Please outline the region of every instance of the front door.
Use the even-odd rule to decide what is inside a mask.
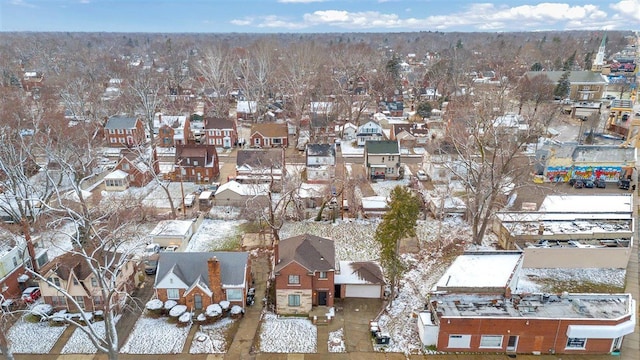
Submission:
[[[194,306],[196,310],[201,310],[202,308],[202,296],[197,294],[194,297]]]
[[[327,304],[327,292],[325,291],[319,291],[317,297],[318,295],[318,305],[321,306],[326,306]]]
[[[518,336],[509,336],[508,342],[506,350],[508,352],[516,352],[518,340]]]

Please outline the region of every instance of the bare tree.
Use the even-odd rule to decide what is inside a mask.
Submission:
[[[505,127],[496,122],[495,103],[491,98],[485,98],[483,102],[474,97],[474,103],[456,104],[449,115],[452,119],[447,140],[455,149],[462,169],[451,166],[449,170],[461,180],[466,190],[466,201],[468,220],[471,224],[474,243],[480,244],[495,211],[505,204],[506,196],[515,188],[525,183],[531,169],[528,158],[520,153],[526,143],[537,137],[540,127],[534,122],[526,123],[528,130],[519,132],[512,127]]]

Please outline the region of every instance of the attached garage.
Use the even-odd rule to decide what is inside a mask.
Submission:
[[[334,280],[335,286],[335,293],[341,298],[382,298],[384,293],[384,280],[381,268],[379,264],[375,262],[351,262],[341,261],[339,264],[339,271],[336,271]]]

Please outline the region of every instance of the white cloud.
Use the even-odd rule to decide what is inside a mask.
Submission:
[[[640,0],[624,0],[617,3],[609,5],[611,8],[619,12],[619,15],[624,18],[631,19],[636,21],[640,21]],[[625,26],[628,28],[637,27],[637,23],[636,26]]]
[[[244,18],[246,19],[234,19],[230,21],[231,24],[239,26],[247,26],[252,25],[253,21],[253,20],[249,18]]]
[[[446,30],[475,30],[490,31],[513,30],[566,29],[604,29],[629,28],[628,24],[620,23],[596,5],[570,5],[566,3],[556,3],[546,2],[533,5],[510,6],[487,3],[470,4],[465,11],[443,15],[428,16],[423,18],[407,17],[403,18],[397,14],[371,11],[352,12],[338,9],[328,10],[319,10],[304,14],[299,21],[274,15],[256,18],[255,25],[266,28],[301,29],[316,27],[324,27],[354,30],[381,29],[396,29],[419,30],[429,29]],[[624,8],[636,16],[640,20],[640,0],[623,0],[611,7],[617,10]],[[302,2],[314,0],[278,0],[292,2]]]
[[[9,0],[8,3],[8,4],[16,6],[20,6],[32,8],[36,8],[36,5],[28,3],[23,0]]]

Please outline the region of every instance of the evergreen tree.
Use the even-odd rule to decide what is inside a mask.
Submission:
[[[562,75],[559,80],[554,91],[554,96],[564,98],[568,96],[570,91],[570,80],[569,82],[570,71],[566,70]]]
[[[405,269],[404,264],[399,256],[399,242],[404,238],[411,237],[416,235],[415,230],[421,207],[421,202],[407,187],[396,186],[390,194],[389,209],[378,226],[374,236],[375,240],[380,243],[381,247],[380,259],[382,267],[385,269],[386,276],[391,286],[391,303],[393,300],[398,282]]]
[[[432,109],[432,105],[429,102],[425,101],[423,102],[422,102],[418,105],[416,110],[417,114],[424,118],[430,117]]]

